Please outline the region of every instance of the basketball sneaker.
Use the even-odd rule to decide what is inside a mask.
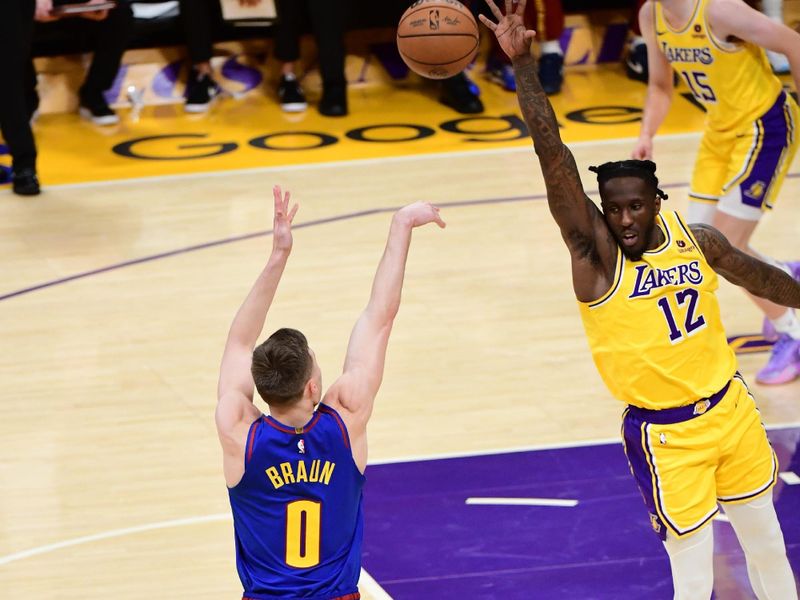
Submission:
[[[461,72],[452,77],[442,80],[442,94],[439,100],[444,104],[452,108],[462,114],[476,114],[484,111],[484,107],[482,102],[476,93],[477,87],[466,75],[465,73]]]
[[[103,93],[99,91],[93,91],[81,89],[79,93],[80,105],[79,112],[82,117],[97,125],[105,126],[119,123],[119,117],[109,106],[104,97]]]
[[[765,316],[762,327],[762,335],[765,340],[773,342],[778,339],[779,335],[771,321]],[[788,262],[786,264],[792,275],[796,280],[800,281],[800,261]]]
[[[301,112],[306,110],[308,106],[304,93],[293,73],[289,73],[282,76],[279,83],[278,90],[278,96],[282,110],[286,112]]]
[[[189,74],[186,86],[184,110],[189,113],[202,113],[207,112],[212,102],[221,92],[220,86],[207,74],[203,74],[192,68]]]
[[[513,68],[511,65],[495,57],[488,57],[486,65],[485,75],[487,79],[499,85],[505,90],[511,92],[516,92],[516,85]]]
[[[40,194],[40,186],[35,169],[32,168],[14,169],[11,175],[13,192],[18,195],[29,196]]]
[[[324,87],[322,97],[319,103],[318,110],[323,116],[336,117],[346,116],[348,112],[346,86],[342,85],[329,85]]]
[[[772,385],[784,384],[792,381],[800,375],[800,340],[795,340],[787,334],[782,334],[774,345],[768,363],[756,374],[756,381],[761,384]]]
[[[553,95],[560,92],[563,84],[563,67],[564,59],[562,55],[557,53],[546,53],[541,55],[539,62],[539,79],[542,87],[547,95]]]
[[[649,75],[647,51],[646,43],[641,42],[630,46],[625,62],[626,73],[628,78],[646,83],[648,82]]]

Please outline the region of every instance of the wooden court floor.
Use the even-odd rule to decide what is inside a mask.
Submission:
[[[266,327],[296,326],[307,334],[329,384],[339,372],[350,328],[365,303],[393,208],[420,198],[440,204],[448,229],[425,228],[414,233],[400,315],[391,339],[386,375],[370,428],[371,460],[520,447],[616,437],[622,406],[607,394],[591,362],[571,290],[567,254],[547,209],[541,173],[530,149],[504,150],[57,187],[34,203],[0,192],[0,378],[3,392],[0,407],[0,594],[6,600],[41,598],[235,598],[240,590],[234,567],[232,530],[213,420],[218,362],[230,319],[269,253],[272,184],[291,190],[299,204],[294,250]],[[753,245],[776,258],[800,259],[800,173],[795,165],[775,212],[763,220]],[[665,206],[683,209],[697,134],[660,139],[656,148],[660,176],[671,197]],[[777,388],[753,386],[766,424],[800,423],[800,382]],[[741,293],[724,283],[720,293],[729,334],[755,333],[761,328],[758,314]],[[573,147],[588,190],[597,189],[587,165],[629,155],[632,140],[578,143]],[[765,354],[742,356],[741,370],[752,383]],[[367,597],[382,597],[376,586],[367,586]]]

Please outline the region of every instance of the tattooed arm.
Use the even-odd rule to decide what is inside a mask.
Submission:
[[[777,304],[789,307],[800,308],[800,283],[784,271],[738,250],[716,229],[708,225],[692,224],[690,228],[708,262],[715,271],[733,284],[743,287],[752,294],[769,300]]]
[[[501,47],[512,60],[516,80],[518,101],[542,169],[547,190],[548,205],[572,257],[573,283],[578,300],[589,301],[596,299],[608,290],[612,282],[618,247],[610,233],[601,212],[585,193],[574,157],[560,137],[559,126],[553,109],[538,79],[536,60],[530,54],[530,43],[536,33],[525,29],[522,17],[527,0],[519,0],[515,11],[510,0],[505,0],[505,17],[492,0],[485,0],[497,20],[496,24],[481,14],[480,19],[496,36]]]

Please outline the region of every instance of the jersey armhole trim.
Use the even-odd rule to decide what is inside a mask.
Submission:
[[[703,257],[706,262],[708,262],[701,246],[698,242],[696,238],[691,231],[690,227],[684,221],[680,214],[676,211],[674,211],[675,216],[678,224]]]
[[[263,415],[251,423],[248,432],[246,447],[246,451],[244,465],[246,470],[252,456],[254,445],[256,433],[263,419]]]
[[[341,416],[333,408],[321,403],[319,406],[318,411],[331,416],[337,424],[341,432],[344,444],[347,449],[351,450],[349,434]]]
[[[620,287],[623,277],[625,259],[623,253],[619,247],[617,247],[617,253],[615,271],[615,277],[609,290],[599,298],[591,302],[581,302],[581,304],[586,305],[589,309],[595,308],[603,304],[612,298]]]
[[[728,54],[735,54],[745,49],[747,42],[744,42],[740,44],[729,42],[719,39],[714,33],[708,21],[706,10],[704,8],[703,15],[703,23],[706,29],[707,35],[713,46],[717,49]]]

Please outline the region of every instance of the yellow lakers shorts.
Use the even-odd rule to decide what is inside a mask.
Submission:
[[[624,444],[630,467],[645,500],[653,528],[664,540],[668,531],[679,537],[692,534],[708,523],[718,511],[718,502],[747,502],[765,493],[776,483],[778,462],[768,440],[753,398],[739,373],[716,395],[688,406],[663,410],[645,410],[630,406],[624,413],[622,429]]]
[[[707,129],[702,139],[694,169],[689,196],[694,201],[717,204],[719,210],[747,220],[757,220],[764,211],[772,208],[784,179],[791,165],[800,142],[797,129],[800,125],[800,109],[791,97],[782,91],[775,103],[762,117],[740,129],[723,132]]]

